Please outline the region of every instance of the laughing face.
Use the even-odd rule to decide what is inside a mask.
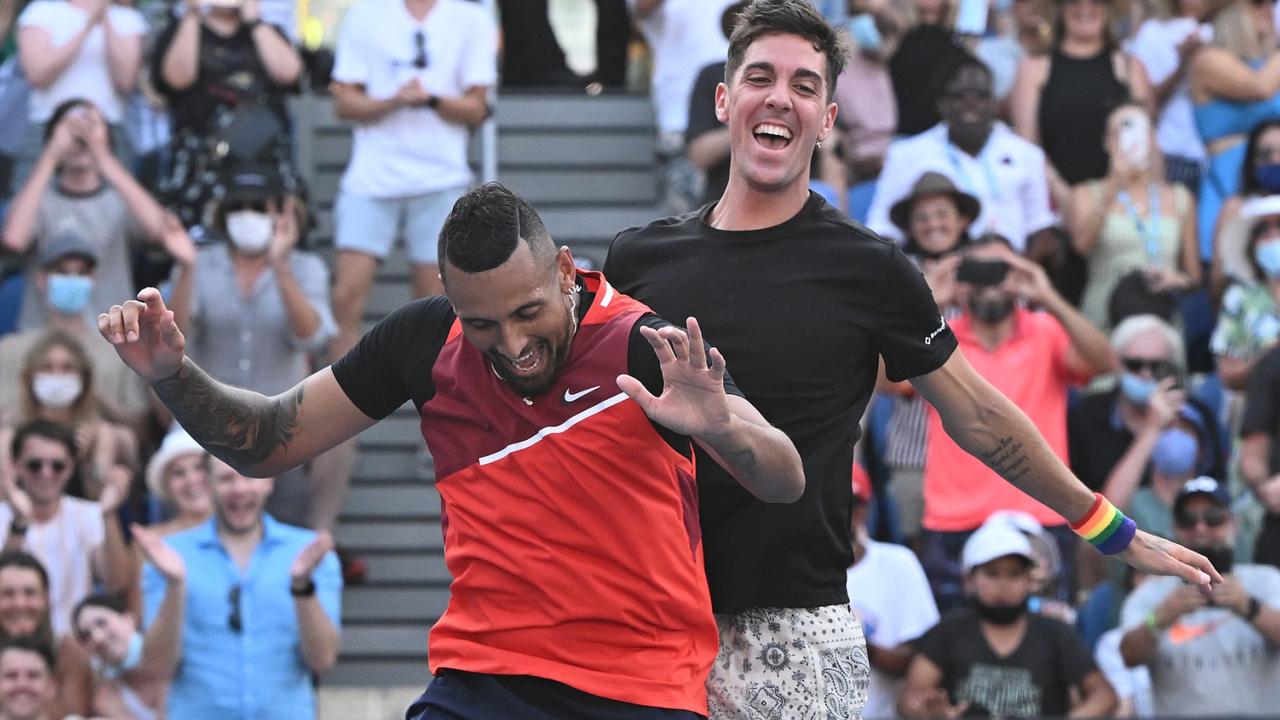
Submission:
[[[14,720],[26,720],[44,717],[56,695],[56,686],[51,669],[39,653],[21,648],[11,648],[0,653],[0,709],[5,717]]]
[[[729,126],[732,151],[731,176],[737,176],[756,192],[777,192],[794,187],[797,182],[806,185],[814,146],[831,132],[837,113],[837,106],[828,100],[827,58],[806,39],[794,35],[772,34],[757,38],[745,51],[742,64],[726,84],[719,85],[716,92],[717,118]]]
[[[251,478],[243,475],[217,458],[210,458],[209,478],[214,507],[220,530],[234,534],[242,534],[254,531],[261,522],[264,506],[274,487],[274,479]]]

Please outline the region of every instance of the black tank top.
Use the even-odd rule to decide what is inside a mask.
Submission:
[[[1105,177],[1109,160],[1103,146],[1106,119],[1109,112],[1129,97],[1128,90],[1115,75],[1111,50],[1105,50],[1094,57],[1083,59],[1069,58],[1056,49],[1052,54],[1049,76],[1042,90],[1037,114],[1041,144],[1049,160],[1068,184]]]

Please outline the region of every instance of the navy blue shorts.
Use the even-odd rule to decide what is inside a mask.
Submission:
[[[588,694],[554,681],[526,676],[489,675],[443,669],[432,681],[426,690],[406,711],[406,720],[701,720],[703,716],[690,711],[663,709],[625,703]]]

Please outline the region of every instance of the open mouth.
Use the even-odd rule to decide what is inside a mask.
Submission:
[[[761,145],[768,149],[775,150],[786,148],[793,141],[793,134],[791,130],[781,125],[770,123],[761,123],[752,130],[753,135]]]
[[[530,378],[538,375],[544,368],[547,354],[541,344],[536,344],[516,358],[512,359],[499,355],[502,361],[514,376],[521,378]]]

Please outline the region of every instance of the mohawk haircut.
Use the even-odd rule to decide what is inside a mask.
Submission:
[[[554,255],[555,247],[539,215],[526,201],[500,183],[492,182],[470,191],[457,200],[443,226],[438,243],[438,265],[443,280],[448,265],[467,273],[480,273],[498,268],[513,255],[520,240],[528,244],[535,256],[540,258]]]

